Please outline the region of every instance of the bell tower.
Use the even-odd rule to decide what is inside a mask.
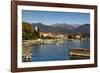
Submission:
[[[39,27],[35,26],[35,31],[38,32],[38,28]]]

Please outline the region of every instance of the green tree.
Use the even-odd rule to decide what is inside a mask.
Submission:
[[[22,22],[22,39],[25,40],[29,40],[36,39],[40,38],[40,32],[38,27],[38,30],[35,30],[33,26],[32,25],[32,24],[26,22]]]
[[[26,22],[22,22],[22,36],[23,40],[28,40],[32,39],[32,32],[33,28],[32,25]]]

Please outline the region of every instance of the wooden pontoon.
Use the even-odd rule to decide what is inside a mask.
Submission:
[[[69,50],[69,53],[70,59],[89,59],[90,57],[90,50],[89,49],[77,48],[79,49],[73,48]]]

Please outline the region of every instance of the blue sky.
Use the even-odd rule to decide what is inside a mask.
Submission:
[[[79,13],[73,12],[60,12],[46,11],[41,11],[27,10],[23,10],[22,13],[22,21],[24,21],[30,23],[36,23],[40,22],[47,25],[51,25],[57,23],[61,23],[76,24],[81,24],[79,25],[87,23],[90,24],[90,14],[88,13],[81,13],[77,12]]]

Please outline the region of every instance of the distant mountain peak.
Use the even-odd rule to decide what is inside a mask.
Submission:
[[[75,28],[76,28],[80,26],[80,24],[70,24]]]
[[[77,24],[73,24],[61,23],[57,23],[50,25],[46,25],[40,22],[36,23],[29,24],[32,25],[34,29],[35,25],[36,26],[40,29],[41,32],[47,32],[56,33],[69,34],[83,33],[88,33],[89,35],[90,31],[90,24],[85,24],[81,25]],[[27,22],[24,23],[28,24]]]

